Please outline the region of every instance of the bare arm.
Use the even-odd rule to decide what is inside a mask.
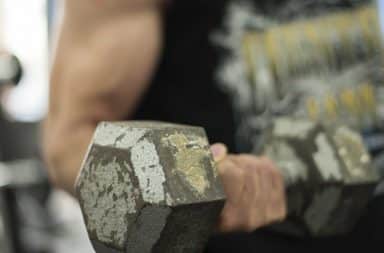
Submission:
[[[73,186],[81,163],[97,123],[103,120],[120,120],[130,115],[134,110],[140,98],[145,91],[157,60],[161,45],[161,28],[159,4],[152,0],[117,0],[113,1],[93,0],[67,0],[65,8],[65,15],[58,44],[51,77],[49,112],[44,125],[43,140],[43,148],[52,181],[58,186],[73,194]]]

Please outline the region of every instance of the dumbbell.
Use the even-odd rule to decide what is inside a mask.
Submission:
[[[201,252],[214,228],[224,204],[225,197],[204,129],[197,127],[157,122],[133,121],[131,122],[103,122],[98,125],[84,160],[76,184],[76,191],[83,214],[89,236],[97,252],[168,252]],[[360,135],[345,127],[331,127],[323,124],[301,119],[280,118],[275,121],[265,133],[265,144],[260,153],[268,156],[276,162],[283,175],[287,190],[287,202],[291,223],[275,229],[286,230],[299,234],[305,233],[312,236],[321,236],[344,233],[352,227],[366,206],[378,181],[379,177],[371,165],[369,156],[364,147]]]

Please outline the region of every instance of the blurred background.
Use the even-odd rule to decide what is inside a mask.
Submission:
[[[76,252],[86,253],[93,252],[86,234],[80,210],[75,200],[64,193],[50,186],[41,159],[39,144],[39,125],[47,110],[48,95],[49,71],[55,43],[55,36],[62,12],[61,1],[49,0],[0,0],[0,253],[37,253]],[[379,10],[384,12],[384,1],[379,1]],[[384,21],[383,15],[379,17]]]
[[[75,252],[94,252],[90,246],[83,225],[81,214],[76,202],[64,193],[53,189],[48,183],[44,168],[40,161],[39,138],[39,123],[45,115],[47,109],[49,68],[52,55],[53,38],[60,19],[60,5],[58,1],[48,0],[0,0],[0,173],[0,253]]]
[[[48,4],[43,0],[30,1],[18,0],[0,0],[0,44],[2,49],[14,54],[21,60],[25,71],[22,79],[17,88],[13,89],[3,102],[5,110],[13,117],[18,120],[27,121],[35,121],[41,119],[45,113],[46,107],[48,85],[47,85],[49,49],[49,25],[53,20],[55,3]],[[47,15],[52,18],[47,20]]]

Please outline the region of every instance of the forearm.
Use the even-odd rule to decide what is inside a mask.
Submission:
[[[59,123],[46,121],[44,123],[44,155],[49,169],[49,173],[51,181],[54,185],[74,195],[74,183],[76,179],[80,165],[89,143],[92,137],[95,125],[90,123],[81,125],[73,125],[72,127],[62,128]]]
[[[71,193],[84,155],[91,139],[95,128],[99,121],[123,120],[131,115],[148,85],[153,71],[160,48],[160,18],[157,9],[147,9],[125,15],[118,14],[113,16],[112,20],[106,20],[96,28],[92,26],[88,29],[81,23],[76,26],[76,17],[68,18],[64,21],[51,76],[51,83],[49,111],[44,125],[43,138],[44,157],[48,165],[51,178],[56,185]]]

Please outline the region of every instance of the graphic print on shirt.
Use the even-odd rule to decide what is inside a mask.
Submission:
[[[221,86],[230,96],[236,112],[237,126],[237,146],[240,151],[245,152],[258,149],[262,142],[260,135],[263,128],[267,127],[272,118],[281,115],[308,117],[329,122],[345,122],[352,127],[366,131],[380,126],[384,113],[384,106],[379,103],[384,97],[384,75],[379,71],[383,66],[380,57],[382,44],[380,36],[377,10],[375,1],[356,1],[286,0],[276,4],[266,1],[234,1],[229,5],[222,29],[212,36],[213,43],[225,49],[227,53],[217,71],[217,77]]]

